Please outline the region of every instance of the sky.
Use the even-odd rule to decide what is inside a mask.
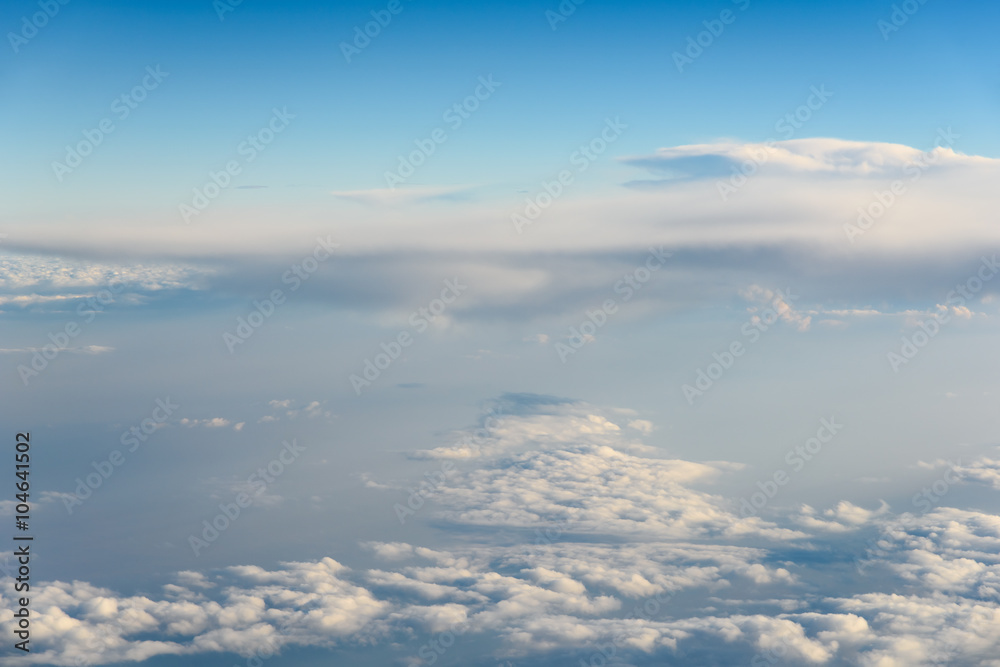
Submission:
[[[1000,235],[993,219],[1000,162],[995,4],[854,1],[825,5],[747,0],[701,3],[514,2],[492,5],[411,0],[342,2],[13,0],[0,7],[0,125],[0,360],[7,438],[30,432],[31,589],[15,591],[18,541],[1,546],[3,665],[504,665],[997,665],[1000,564],[997,337]],[[13,460],[0,512],[17,536]],[[30,608],[30,641],[18,648],[16,609]]]

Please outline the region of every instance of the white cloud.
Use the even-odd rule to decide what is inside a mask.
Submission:
[[[848,141],[831,138],[805,138],[774,142],[773,148],[761,143],[723,142],[680,146],[660,149],[653,155],[629,158],[624,160],[653,170],[681,175],[689,175],[687,165],[702,167],[696,174],[702,176],[730,177],[730,165],[750,160],[761,163],[761,169],[803,174],[821,174],[856,177],[885,177],[902,176],[904,168],[922,163],[941,168],[998,166],[1000,161],[989,158],[965,155],[946,147],[939,147],[926,152],[905,145],[874,142]],[[712,163],[704,158],[722,158]],[[714,169],[704,169],[704,165],[714,165]],[[768,156],[763,160],[759,159],[762,154]]]
[[[180,420],[180,424],[189,428],[198,427],[198,426],[208,428],[223,428],[229,426],[231,422],[225,418],[215,417],[216,418],[197,419],[183,418]]]
[[[755,305],[748,308],[749,312],[754,313],[752,320],[757,325],[762,318],[768,322],[767,312],[773,313],[772,318],[778,318],[794,326],[800,331],[807,331],[811,323],[811,316],[800,313],[788,302],[791,297],[790,293],[764,288],[758,285],[753,285],[741,291],[741,296]]]
[[[981,211],[996,209],[995,181],[1000,171],[1000,160],[937,150],[934,165],[913,182],[905,169],[923,150],[893,144],[822,139],[778,142],[776,153],[737,195],[721,202],[715,180],[728,177],[732,161],[754,151],[754,145],[729,142],[671,148],[625,162],[660,174],[708,158],[717,166],[692,179],[673,179],[661,189],[599,188],[574,191],[545,213],[545,223],[518,235],[511,226],[495,224],[497,210],[517,210],[518,199],[472,197],[443,206],[342,206],[354,222],[342,230],[340,255],[311,278],[314,298],[394,317],[411,312],[447,274],[477,286],[450,309],[446,319],[458,325],[465,319],[497,315],[538,319],[594,307],[590,300],[596,286],[612,286],[653,245],[669,245],[674,258],[658,275],[691,285],[687,290],[643,289],[624,318],[662,312],[663,307],[702,308],[708,300],[717,304],[748,284],[793,285],[811,300],[788,311],[796,326],[807,328],[808,311],[857,310],[905,298],[922,303],[915,310],[931,310],[947,294],[952,276],[972,275],[983,251],[1000,245],[1000,231]],[[301,241],[330,233],[323,224],[308,221],[276,226],[273,212],[261,210],[178,235],[172,224],[105,219],[85,225],[20,226],[4,246],[13,251],[104,257],[115,255],[152,258],[147,267],[133,270],[146,298],[165,288],[214,288],[243,296],[257,295],[308,249]],[[48,262],[50,267],[18,267],[0,296],[53,296],[35,283],[59,281],[58,261],[16,258],[10,262]],[[853,244],[843,231],[894,177],[902,180],[907,191]],[[459,192],[400,188],[396,191],[342,192],[341,197],[370,203],[460,196]],[[102,261],[79,267],[71,281],[97,286],[114,272]],[[378,295],[351,293],[344,286],[348,274],[360,284],[379,285]],[[971,304],[956,306],[957,317],[972,317]],[[988,300],[998,287],[990,283],[977,298]]]
[[[646,435],[650,434],[654,429],[654,425],[651,421],[639,419],[635,419],[628,423],[628,427],[638,431],[643,434]]]
[[[424,639],[447,631],[496,644],[498,657],[544,662],[548,655],[588,657],[613,650],[619,664],[658,664],[706,655],[720,664],[854,664],[858,665],[991,664],[1000,615],[1000,516],[942,505],[919,516],[892,516],[887,505],[869,509],[843,500],[824,510],[806,506],[790,513],[772,507],[773,522],[734,517],[729,500],[700,490],[739,468],[735,464],[693,462],[634,454],[635,442],[607,414],[637,422],[635,413],[519,394],[497,402],[501,418],[491,431],[493,453],[481,453],[435,493],[436,519],[453,528],[475,524],[491,526],[487,533],[464,532],[449,546],[434,549],[400,541],[362,543],[380,565],[355,571],[329,558],[268,569],[247,563],[211,573],[183,571],[157,595],[123,595],[83,582],[38,582],[33,596],[37,649],[18,663],[70,665],[80,656],[96,664],[141,660],[152,656],[268,650],[304,645],[365,653],[374,644],[412,656]],[[986,457],[954,469],[955,481],[995,484],[997,461]],[[850,559],[865,555],[864,538],[876,530],[881,537],[879,554],[868,554],[880,577],[859,574]],[[12,619],[0,619],[0,631],[11,632]],[[650,424],[630,429],[648,434]],[[946,462],[924,463],[936,471]]]

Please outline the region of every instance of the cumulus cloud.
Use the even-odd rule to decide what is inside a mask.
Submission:
[[[31,664],[78,665],[137,662],[159,655],[182,655],[225,651],[247,656],[264,647],[274,651],[287,644],[335,646],[387,610],[388,604],[375,600],[367,591],[340,578],[346,568],[328,557],[316,563],[288,563],[281,570],[267,571],[253,566],[231,567],[223,576],[229,583],[216,601],[156,600],[141,596],[128,597],[81,582],[54,582],[41,586],[33,596],[35,641],[43,645],[19,660]],[[201,575],[195,573],[180,573],[178,581],[210,591]],[[164,638],[154,641],[137,636],[155,633]],[[10,633],[13,622],[3,621],[4,630]]]
[[[996,459],[988,457],[982,457],[974,461],[965,465],[957,464],[952,464],[949,462],[938,462],[938,464],[947,463],[959,475],[964,479],[975,482],[988,485],[995,489],[1000,489],[1000,459]]]
[[[764,318],[764,325],[768,324],[765,312],[757,313],[761,311],[767,311],[773,314],[772,322],[778,319],[793,325],[800,331],[807,331],[811,323],[811,316],[799,313],[789,301],[795,297],[789,292],[776,291],[764,288],[758,285],[752,285],[741,291],[741,295],[753,305],[748,308],[749,312],[753,314],[751,321],[758,326]]]
[[[842,500],[827,508],[770,509],[769,521],[734,516],[731,501],[703,490],[740,468],[736,464],[677,460],[659,451],[637,450],[629,433],[647,434],[653,427],[637,413],[544,396],[512,393],[486,407],[483,420],[472,427],[490,446],[473,457],[455,457],[454,446],[428,456],[454,463],[456,473],[430,496],[426,518],[446,527],[489,526],[489,531],[452,530],[451,543],[432,548],[407,541],[369,541],[360,545],[375,561],[360,569],[328,558],[268,568],[247,564],[205,572],[182,570],[158,594],[126,595],[84,582],[39,582],[33,600],[38,649],[18,662],[63,665],[141,661],[154,656],[231,652],[244,656],[274,654],[290,647],[335,648],[347,656],[360,655],[374,644],[416,664],[420,644],[448,633],[473,647],[490,646],[491,656],[531,665],[550,664],[555,656],[574,662],[597,656],[633,665],[693,662],[704,664],[899,665],[991,663],[1000,613],[1000,515],[941,505],[919,514],[894,515],[885,502],[873,509]],[[983,457],[971,464],[952,464],[949,484],[994,484],[997,461]],[[10,633],[13,620],[3,619],[0,628]],[[0,566],[11,568],[9,552]]]
[[[623,435],[622,427],[611,418],[617,418],[613,411],[602,410],[582,402],[532,394],[506,394],[482,418],[478,427],[454,434],[457,443],[428,450],[418,450],[410,455],[415,459],[466,459],[496,456],[501,453],[533,449],[547,449],[561,446],[568,443],[606,445],[629,451],[646,451],[650,450],[638,440]]]
[[[725,472],[739,469],[740,465],[719,463],[708,464],[674,460],[641,458],[606,446],[592,445],[575,445],[551,451],[532,452],[516,455],[495,466],[460,473],[453,485],[443,486],[436,499],[446,508],[441,515],[452,521],[481,525],[518,525],[528,527],[557,524],[571,531],[596,532],[610,531],[621,534],[658,536],[687,539],[698,536],[752,532],[790,538],[802,535],[794,531],[784,530],[756,519],[742,519],[728,509],[728,499],[691,488],[692,484],[711,482]]]
[[[0,290],[20,296],[3,296],[0,304],[37,302],[96,296],[99,290],[122,285],[129,291],[152,291],[172,289],[199,289],[203,275],[212,273],[210,269],[175,263],[118,263],[85,261],[68,257],[20,254],[0,257]]]

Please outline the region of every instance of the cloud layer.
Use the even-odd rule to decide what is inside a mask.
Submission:
[[[981,257],[1000,250],[1000,232],[992,220],[1000,160],[961,154],[947,144],[926,151],[894,144],[826,139],[794,139],[769,145],[725,142],[662,149],[650,155],[623,158],[622,165],[649,171],[657,177],[643,188],[623,187],[573,191],[554,202],[519,234],[509,219],[525,202],[487,190],[459,199],[398,207],[380,205],[384,192],[337,194],[372,206],[334,200],[335,214],[316,224],[310,212],[289,220],[289,211],[245,211],[233,220],[180,230],[173,224],[100,221],[84,226],[14,227],[3,245],[9,252],[72,256],[92,259],[129,258],[172,263],[158,273],[145,271],[147,288],[195,285],[241,298],[258,297],[281,285],[282,272],[309,255],[318,238],[328,236],[340,244],[335,258],[312,277],[307,297],[341,308],[405,313],[424,302],[443,279],[457,277],[471,287],[448,315],[457,319],[532,318],[593,306],[594,294],[611,293],[619,279],[641,266],[650,247],[670,250],[672,257],[635,301],[671,308],[694,308],[706,302],[725,303],[753,284],[772,289],[797,288],[817,310],[830,308],[863,310],[883,301],[907,300],[927,309],[940,302],[956,282],[974,274]],[[13,277],[0,290],[4,302],[28,304],[63,293],[34,288],[37,274],[53,285],[72,279],[23,256],[8,260]],[[961,138],[942,128],[946,141],[961,145]],[[739,174],[748,160],[756,166],[747,177]],[[995,293],[995,285],[988,284],[980,297]],[[736,189],[719,194],[726,183]]]
[[[898,665],[994,665],[1000,612],[1000,516],[938,502],[919,512],[894,513],[888,505],[869,509],[844,501],[827,510],[772,508],[766,519],[738,516],[733,500],[704,490],[741,467],[733,463],[679,461],[640,443],[651,426],[630,410],[605,409],[579,402],[523,394],[501,397],[483,416],[482,424],[452,435],[455,442],[415,454],[417,459],[446,467],[436,487],[418,487],[413,516],[459,529],[453,544],[430,548],[404,541],[364,543],[373,561],[365,568],[349,568],[330,558],[267,569],[248,564],[207,572],[181,572],[156,595],[124,595],[80,581],[33,584],[34,640],[40,646],[18,663],[70,665],[141,661],[152,656],[224,653],[263,657],[295,647],[336,648],[347,653],[381,645],[407,665],[454,664],[470,651],[483,661],[509,659],[521,664],[576,664],[602,655],[611,664],[705,664]],[[996,459],[984,458],[946,470],[948,487],[995,484]],[[413,486],[413,480],[373,485],[384,493]],[[448,656],[442,643],[463,645]]]

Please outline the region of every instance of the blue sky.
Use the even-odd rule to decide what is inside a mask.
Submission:
[[[990,78],[997,63],[987,35],[995,8],[974,4],[956,8],[927,3],[900,30],[883,39],[876,22],[890,18],[892,7],[871,1],[808,9],[789,3],[719,3],[709,6],[681,3],[583,4],[553,31],[546,17],[547,3],[519,3],[493,7],[408,2],[367,48],[347,63],[338,47],[379,8],[361,3],[339,3],[335,11],[323,4],[244,2],[219,19],[209,2],[180,2],[128,8],[99,3],[68,3],[36,36],[5,60],[6,83],[19,93],[4,107],[4,121],[17,129],[8,148],[21,157],[3,173],[10,188],[43,196],[64,213],[80,201],[112,209],[174,200],[210,166],[228,159],[243,136],[259,128],[276,105],[297,114],[293,128],[244,179],[245,184],[307,187],[290,198],[299,205],[322,206],[326,189],[353,190],[384,186],[383,174],[414,141],[441,124],[441,112],[471,93],[480,75],[493,74],[502,86],[413,180],[422,185],[488,185],[511,188],[543,177],[608,116],[621,116],[630,126],[617,154],[644,153],[651,147],[699,143],[725,137],[762,141],[774,135],[774,122],[802,103],[812,85],[826,84],[835,94],[835,104],[810,122],[809,135],[928,146],[938,124],[953,124],[963,135],[964,150],[985,156],[999,149],[991,114],[1000,93]],[[107,145],[62,185],[53,178],[50,165],[93,123],[111,115],[111,102],[140,82],[148,65],[159,65],[170,75],[108,139]],[[737,17],[696,61],[678,73],[671,56],[728,7]],[[15,26],[33,5],[8,5],[4,24]],[[285,193],[252,193],[285,205]]]
[[[116,3],[4,4],[0,165],[0,363],[8,428],[33,435],[34,619],[30,656],[3,644],[2,664],[283,664],[492,665],[812,664],[841,665],[994,664],[998,595],[997,286],[996,180],[1000,169],[995,5],[857,2],[819,6],[779,2],[651,3],[307,3],[245,1],[222,13],[212,2]],[[392,19],[348,60],[343,48],[374,13]],[[45,5],[53,14],[35,33],[23,26]]]

